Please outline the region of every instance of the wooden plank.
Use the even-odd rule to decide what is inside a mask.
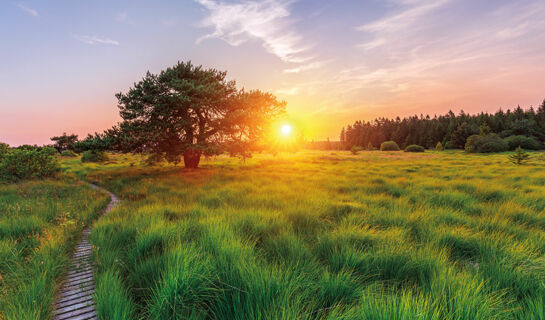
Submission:
[[[54,320],[86,320],[97,319],[93,298],[95,290],[93,267],[92,257],[93,257],[92,247],[89,240],[89,236],[91,231],[88,227],[82,231],[82,236],[79,242],[75,247],[71,259],[71,264],[70,268],[66,274],[65,281],[58,292],[56,302],[53,307]],[[111,210],[119,203],[119,199],[109,191],[110,197],[110,202],[104,211],[107,213]],[[91,184],[92,188],[101,189],[98,187]]]
[[[61,315],[65,313],[72,312],[81,309],[94,306],[95,302],[91,299],[63,307],[62,308],[56,309],[54,313],[57,315]]]
[[[92,290],[83,292],[75,293],[71,295],[66,295],[68,296],[63,297],[57,301],[57,304],[63,303],[71,300],[84,297],[91,296],[94,294],[94,289]]]
[[[85,302],[89,301],[93,302],[93,295],[89,295],[89,294],[84,296],[73,299],[60,302],[56,305],[55,306],[55,312],[60,309],[69,306],[83,302]]]
[[[95,311],[95,310],[94,306],[89,306],[81,308],[71,311],[62,314],[56,315],[55,319],[60,320],[70,319],[74,319],[75,317],[87,314]]]

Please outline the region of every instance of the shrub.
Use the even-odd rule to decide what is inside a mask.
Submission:
[[[375,148],[371,142],[369,142],[367,146],[367,150],[370,151],[376,150],[375,149]]]
[[[406,147],[404,151],[407,152],[425,152],[425,148],[421,146],[417,145],[410,145]]]
[[[435,150],[438,151],[443,151],[443,146],[441,142],[438,142],[436,145]]]
[[[361,149],[360,147],[354,145],[354,146],[351,147],[350,151],[353,155],[357,155],[358,153]]]
[[[61,156],[68,157],[76,157],[77,155],[74,151],[70,150],[65,150],[61,152]]]
[[[530,157],[528,153],[527,153],[519,146],[518,146],[515,151],[515,153],[509,156],[508,157],[511,162],[515,164],[520,165],[529,160]]]
[[[56,148],[48,146],[44,146],[40,151],[43,153],[44,153],[51,156],[56,155],[58,152]]]
[[[521,135],[516,135],[512,136],[509,136],[503,140],[507,143],[509,151],[510,150],[514,150],[518,147],[520,147],[524,149],[533,150],[539,150],[543,149],[543,145],[536,139],[533,137],[528,137]]]
[[[89,151],[85,151],[82,155],[81,161],[84,162],[101,162],[109,160],[107,155],[104,151],[92,150],[87,150]]]
[[[485,153],[502,152],[507,150],[508,146],[505,141],[495,134],[490,134],[488,135],[473,135],[468,138],[466,142],[465,147],[466,152],[473,153]]]
[[[0,143],[0,161],[2,161],[3,157],[7,154],[10,149],[8,144],[4,143]]]
[[[400,149],[398,145],[395,141],[386,141],[381,144],[380,149],[382,151],[399,151]]]
[[[0,163],[0,180],[7,182],[15,182],[24,179],[55,177],[61,169],[56,159],[49,154],[47,150],[38,151],[34,150],[15,149],[5,154]]]

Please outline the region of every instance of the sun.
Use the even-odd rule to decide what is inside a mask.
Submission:
[[[292,126],[288,124],[284,124],[281,128],[281,132],[283,136],[289,136],[292,132]]]

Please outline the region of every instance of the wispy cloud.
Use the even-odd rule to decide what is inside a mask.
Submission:
[[[119,12],[115,17],[115,21],[116,21],[123,24],[133,25],[135,24],[133,20],[132,20],[127,12],[123,11],[124,12]]]
[[[371,41],[360,46],[366,49],[373,49],[383,45],[389,42],[385,39],[391,38],[388,36],[410,28],[414,28],[423,16],[443,6],[449,2],[449,0],[405,0],[400,3],[404,5],[409,5],[409,7],[395,14],[370,23],[359,26],[355,29],[375,34],[375,38]]]
[[[302,63],[311,59],[307,56],[302,55],[309,48],[301,45],[302,37],[289,29],[286,20],[290,15],[287,1],[275,0],[248,1],[233,3],[211,0],[194,0],[205,8],[208,14],[202,22],[202,26],[214,28],[214,31],[198,39],[198,42],[211,38],[219,38],[234,46],[238,46],[252,39],[256,39],[262,42],[263,47],[270,53],[275,55],[285,62],[294,63]]]
[[[39,16],[38,11],[28,7],[21,4],[16,4],[19,8],[28,14],[35,17]]]
[[[297,67],[286,69],[282,72],[287,73],[300,73],[300,72],[312,70],[321,68],[327,64],[333,61],[334,60],[325,60],[321,61],[315,61],[297,66]]]
[[[93,35],[94,36],[81,35],[70,33],[71,37],[81,42],[91,45],[99,44],[114,45],[118,47],[119,43],[118,41]]]

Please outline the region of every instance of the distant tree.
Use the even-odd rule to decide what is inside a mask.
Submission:
[[[469,136],[479,133],[479,131],[475,126],[471,125],[466,122],[463,122],[458,126],[456,130],[452,133],[451,138],[452,145],[457,148],[464,148],[465,146],[466,141]]]
[[[50,138],[50,140],[54,142],[54,147],[60,152],[64,151],[65,150],[74,150],[74,146],[75,144],[78,140],[78,135],[74,134],[67,135],[65,131],[61,136],[55,136]]]
[[[517,106],[514,110],[507,109],[506,111],[499,109],[495,114],[483,113],[469,115],[462,111],[457,115],[450,111],[444,115],[430,117],[429,115],[411,116],[402,119],[398,117],[394,119],[378,118],[371,121],[362,121],[358,120],[344,128],[345,140],[347,148],[353,145],[363,147],[371,143],[376,146],[387,140],[395,141],[399,145],[405,147],[412,144],[416,144],[433,149],[435,142],[440,141],[444,149],[464,148],[467,138],[472,135],[486,136],[493,133],[497,134],[501,138],[506,138],[515,135],[519,135],[534,138],[541,143],[545,142],[545,101],[535,110],[531,107],[525,110]]]
[[[346,147],[346,141],[345,128],[343,127],[340,134],[340,139],[341,149],[345,149]]]
[[[332,149],[332,145],[328,136],[327,139],[325,143],[325,148],[326,150],[330,150]]]
[[[519,165],[520,165],[529,160],[530,157],[528,153],[526,152],[520,146],[516,148],[514,154],[508,156],[509,160],[513,163]]]
[[[480,126],[480,135],[485,136],[483,135],[487,135],[491,133],[491,129],[490,128],[487,124],[483,122]]]
[[[148,72],[145,77],[126,93],[117,93],[118,105],[123,121],[108,133],[115,137],[120,151],[153,154],[175,164],[183,158],[186,168],[197,168],[202,154],[209,155],[219,153],[236,144],[237,148],[229,148],[236,153],[242,153],[246,155],[264,139],[271,121],[280,117],[285,111],[286,103],[278,101],[272,94],[256,91],[237,90],[235,82],[226,80],[226,72],[195,66],[190,62],[182,62],[155,75]]]
[[[99,151],[105,151],[114,149],[117,143],[117,139],[116,135],[112,133],[114,131],[110,130],[105,133],[95,133],[94,135],[90,134],[84,139],[75,143],[74,142],[73,150],[79,153],[90,150]]]
[[[435,145],[435,150],[438,151],[443,151],[443,146],[441,142],[437,142],[436,147]]]

